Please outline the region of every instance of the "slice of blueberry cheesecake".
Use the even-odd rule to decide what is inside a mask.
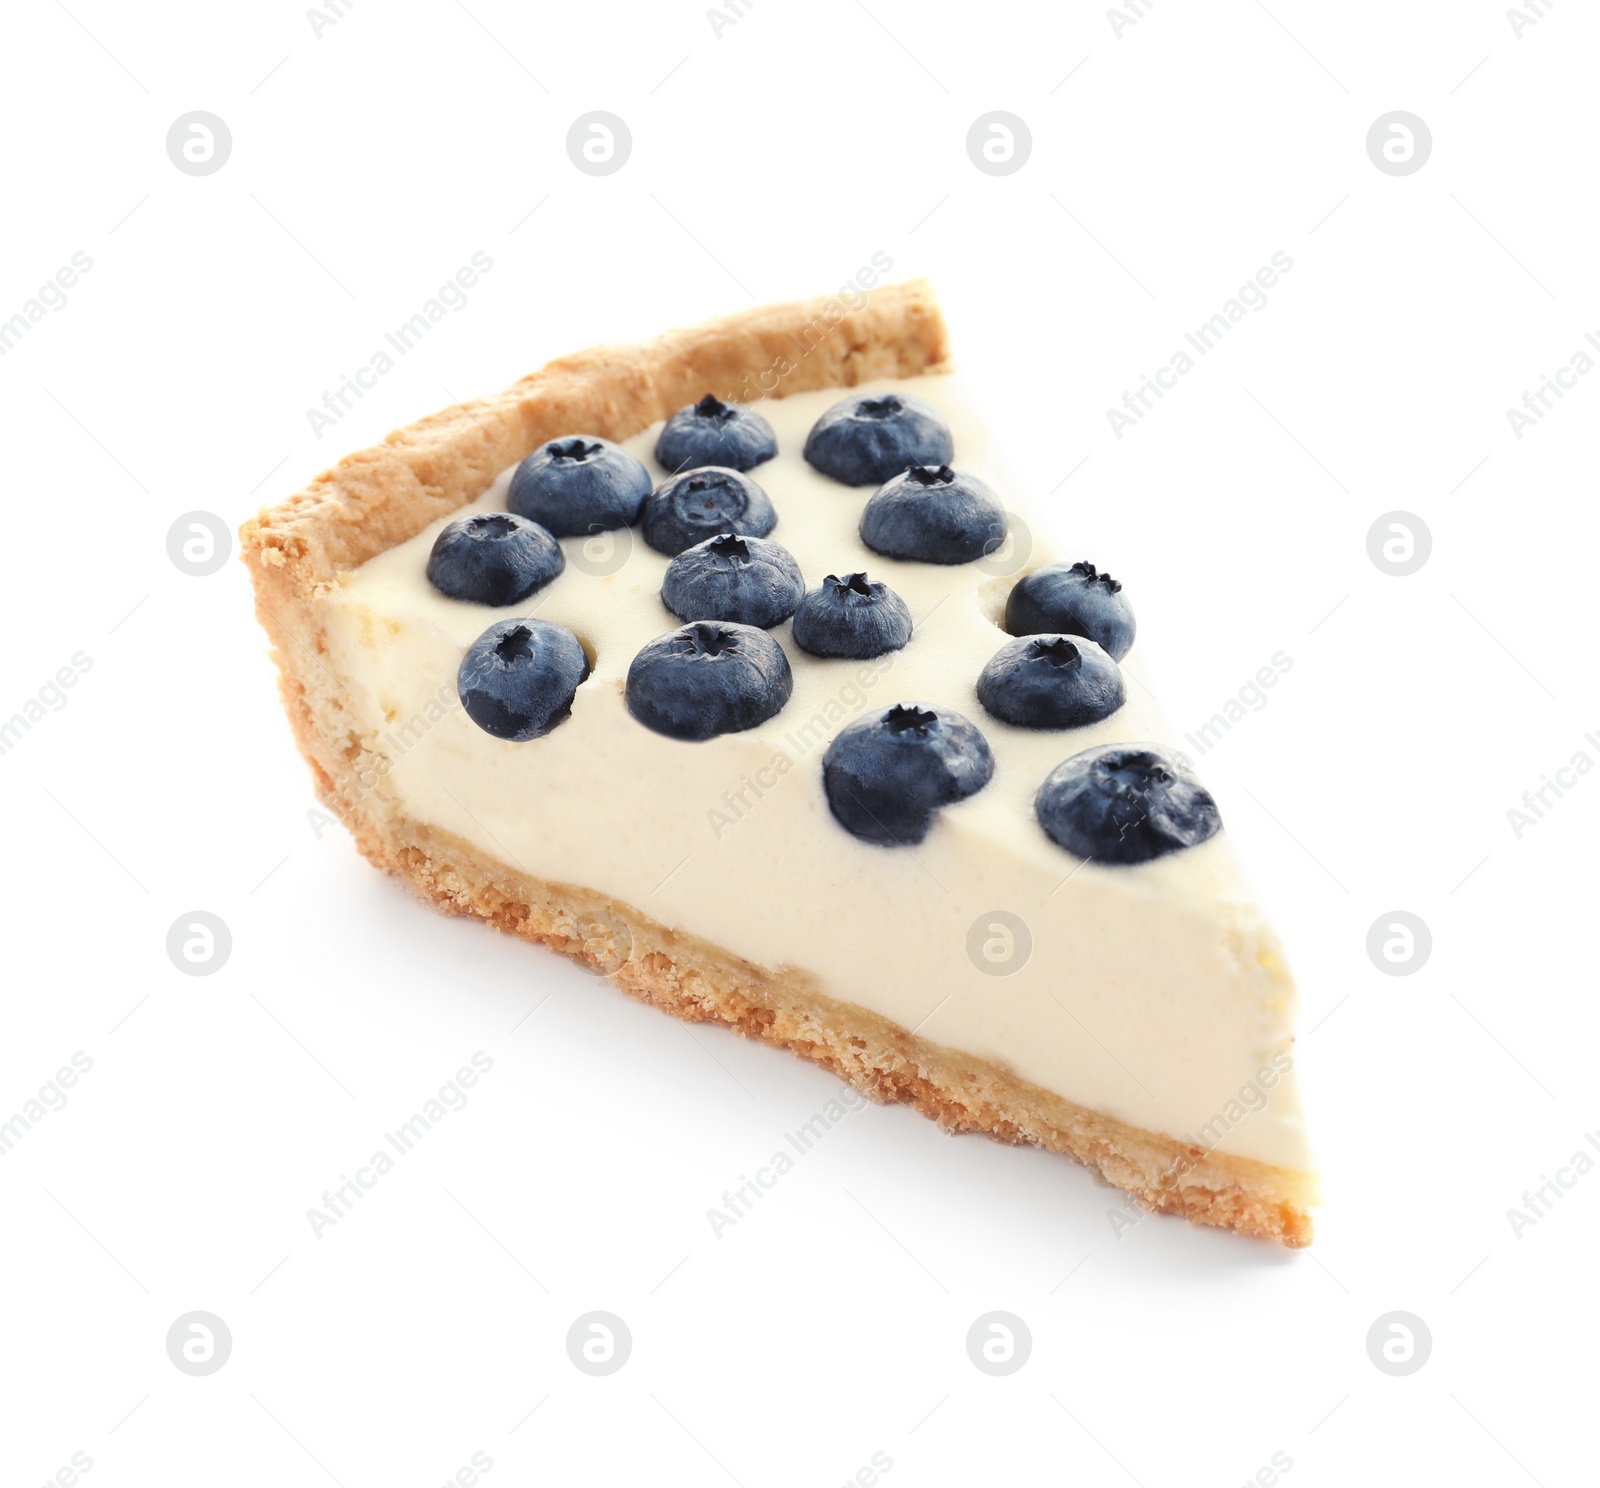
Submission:
[[[1194,775],[1144,689],[1127,685],[1138,594],[1102,568],[1137,573],[1137,554],[1056,557],[950,367],[944,325],[926,284],[884,287],[854,306],[831,300],[760,309],[636,348],[608,348],[555,363],[495,398],[411,425],[246,525],[243,540],[292,725],[324,799],[370,858],[446,910],[475,916],[607,972],[628,992],[688,1020],[714,1019],[823,1064],[877,1100],[910,1102],[942,1124],[1072,1155],[1148,1207],[1302,1246],[1317,1192],[1293,1067],[1294,985],[1232,854],[1218,804]],[[731,394],[771,382],[771,395],[752,407]]]

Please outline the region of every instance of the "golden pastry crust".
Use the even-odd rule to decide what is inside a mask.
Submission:
[[[549,439],[576,431],[625,440],[710,390],[748,401],[754,388],[773,396],[949,370],[949,341],[929,285],[918,281],[872,290],[856,307],[825,298],[757,309],[635,347],[604,347],[553,362],[495,397],[457,406],[397,431],[380,445],[348,457],[301,492],[243,525],[241,554],[253,577],[258,617],[273,643],[286,711],[323,803],[348,826],[364,855],[443,910],[477,917],[611,975],[626,992],[689,1021],[715,1020],[826,1066],[875,1100],[909,1102],[951,1131],[973,1130],[1070,1154],[1150,1208],[1298,1246],[1310,1243],[1311,1180],[1304,1175],[1224,1156],[1117,1122],[1022,1081],[991,1064],[930,1043],[869,1012],[825,997],[800,973],[767,971],[580,888],[526,877],[402,815],[383,785],[390,762],[360,724],[330,663],[315,597],[349,571],[480,496],[498,474]]]

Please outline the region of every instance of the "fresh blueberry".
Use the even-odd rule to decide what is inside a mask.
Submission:
[[[792,615],[805,590],[800,568],[786,549],[772,540],[723,533],[685,550],[670,561],[660,592],[667,608],[682,620],[730,621],[767,629]]]
[[[626,681],[626,703],[633,717],[648,728],[675,739],[695,741],[752,728],[777,714],[790,699],[794,682],[786,655],[776,641],[762,629],[738,623],[699,621],[649,641],[633,658]]]
[[[1059,562],[1046,565],[1025,576],[1010,590],[1005,611],[1005,629],[1015,637],[1041,633],[1081,635],[1093,640],[1119,662],[1129,650],[1136,635],[1136,623],[1131,605],[1122,593],[1123,585],[1106,573],[1099,573],[1091,562]]]
[[[1005,543],[1006,517],[994,493],[978,478],[954,471],[947,465],[915,465],[882,485],[867,502],[860,523],[860,537],[869,549],[890,557],[946,565],[966,563],[996,551]]]
[[[545,528],[514,514],[503,513],[479,513],[452,521],[440,532],[430,553],[425,573],[434,587],[449,597],[495,607],[519,602],[561,574],[565,560],[560,546]]]
[[[941,415],[925,401],[903,394],[853,396],[831,406],[810,430],[803,451],[805,460],[820,472],[847,485],[878,485],[914,464],[942,465],[954,457],[951,431]]]
[[[629,526],[638,520],[640,510],[652,487],[648,468],[621,447],[597,436],[579,435],[549,440],[518,465],[507,493],[510,510],[539,523],[558,537],[587,536],[596,532]]]
[[[743,473],[726,467],[708,466],[670,476],[658,486],[645,503],[642,530],[648,546],[671,557],[708,538],[727,532],[765,538],[777,521],[770,499],[758,484]]]
[[[655,458],[668,471],[678,472],[688,468],[714,465],[746,472],[777,454],[776,436],[769,422],[755,410],[725,402],[708,393],[698,402],[680,410],[667,420],[656,443]]]
[[[913,630],[911,614],[903,599],[882,582],[870,581],[863,572],[840,576],[828,575],[820,587],[805,594],[794,613],[793,638],[801,649],[823,658],[870,659],[905,646]]]
[[[588,659],[576,635],[565,626],[535,618],[496,621],[467,649],[457,676],[458,695],[467,714],[482,730],[498,738],[521,742],[543,735],[567,718],[577,687],[589,674]]]
[[[1222,829],[1216,802],[1192,774],[1169,753],[1151,744],[1126,744],[1087,750],[1068,759],[1048,775],[1035,800],[1035,815],[1046,834],[1059,846],[1080,857],[1108,864],[1137,864],[1202,843]]]
[[[1017,726],[1036,729],[1076,728],[1099,722],[1117,711],[1126,700],[1125,685],[1117,663],[1096,643],[1084,637],[1045,634],[1020,638],[1006,643],[986,665],[978,679],[976,692],[985,709],[998,719]]]
[[[901,703],[883,713],[858,719],[844,728],[829,745],[823,760],[823,783],[833,815],[854,837],[885,846],[920,843],[926,835],[938,808],[969,797],[986,785],[994,773],[994,760],[988,743],[973,724],[955,711]]]

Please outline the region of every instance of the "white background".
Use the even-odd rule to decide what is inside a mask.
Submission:
[[[1600,731],[1594,630],[1596,375],[1517,439],[1505,413],[1596,332],[1592,13],[1562,4],[1517,35],[1500,5],[1160,4],[1118,33],[1099,7],[760,1],[717,36],[701,5],[357,4],[317,35],[301,6],[18,1],[6,13],[7,208],[0,243],[0,320],[80,250],[94,268],[0,360],[7,522],[0,716],[20,709],[78,651],[93,665],[0,762],[8,851],[0,1117],[16,1112],[78,1050],[94,1068],[4,1156],[0,1470],[33,1485],[85,1452],[89,1484],[440,1484],[485,1452],[487,1480],[834,1486],[885,1452],[888,1483],[1243,1484],[1282,1452],[1297,1484],[1592,1482],[1597,1173],[1518,1236],[1506,1213],[1600,1129],[1592,943],[1600,775],[1588,775],[1518,840],[1506,812]],[[720,1240],[705,1212],[839,1088],[811,1066],[713,1029],[683,1027],[541,952],[420,909],[313,820],[240,565],[197,580],[167,560],[168,526],[195,508],[238,521],[389,430],[576,349],[844,283],[875,250],[936,281],[962,363],[1061,545],[1123,577],[1140,613],[1141,651],[1179,729],[1197,728],[1280,649],[1290,675],[1199,764],[1289,946],[1307,997],[1300,1056],[1328,1193],[1314,1249],[1298,1254],[1157,1218],[1116,1235],[1117,1196],[1062,1159],[944,1134],[906,1109],[858,1111]],[[348,1218],[314,1238],[305,1212],[479,1049],[494,1070]],[[478,250],[494,261],[468,302],[319,441],[305,414]],[[1105,413],[1279,250],[1294,260],[1269,300],[1119,441]],[[567,1361],[566,1328],[592,1308],[626,1319],[634,1352],[619,1374],[590,1379]],[[591,108],[626,119],[634,152],[621,172],[592,180],[567,160],[566,129]],[[196,908],[224,918],[234,950],[216,976],[180,976],[163,949],[169,924]],[[1365,954],[1368,926],[1395,908],[1426,920],[1434,951],[1415,976],[1382,976]],[[221,1371],[193,1379],[167,1361],[166,1329],[193,1308],[223,1317],[234,1343]],[[167,127],[195,108],[224,117],[234,144],[224,169],[196,179],[168,162]],[[1426,119],[1434,151],[1415,175],[1384,175],[1365,154],[1368,125],[1394,108]],[[967,1361],[967,1327],[993,1308],[1027,1321],[1032,1358],[1004,1379]],[[1003,179],[973,168],[965,132],[991,108],[1027,121],[1032,158]],[[1367,529],[1394,508],[1425,520],[1433,556],[1405,579],[1368,560]],[[1426,1320],[1432,1356],[1402,1379],[1368,1361],[1367,1329],[1392,1309]]]

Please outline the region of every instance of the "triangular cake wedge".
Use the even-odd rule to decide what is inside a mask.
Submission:
[[[555,362],[501,394],[424,419],[345,461],[243,528],[243,547],[292,726],[321,798],[370,858],[443,910],[473,916],[609,973],[625,991],[685,1020],[716,1020],[821,1064],[878,1101],[907,1101],[943,1125],[1072,1155],[1133,1197],[1127,1203],[1298,1245],[1309,1243],[1316,1188],[1293,1067],[1294,985],[1222,831],[1202,829],[1144,861],[1121,861],[1128,840],[1172,828],[1167,790],[1199,787],[1167,773],[1145,816],[1090,810],[1087,831],[1115,828],[1119,843],[1082,839],[1071,780],[1042,811],[1039,791],[1065,761],[1134,748],[1182,766],[1165,724],[1137,683],[1107,717],[1075,728],[1018,726],[979,701],[978,677],[1012,637],[1002,628],[1014,585],[1056,560],[950,367],[946,331],[928,285],[912,282],[863,296],[761,308],[637,347],[606,347]],[[661,423],[705,397],[754,406],[775,433],[778,454],[748,471],[776,513],[769,537],[796,560],[808,590],[862,571],[903,598],[914,628],[907,644],[869,660],[809,655],[786,619],[761,632],[793,678],[783,704],[754,726],[693,741],[649,726],[641,673],[629,697],[629,669],[645,646],[683,624],[660,597],[670,563],[637,526],[560,540],[564,571],[523,601],[499,608],[444,595],[428,579],[429,554],[448,523],[474,513],[505,513],[513,471],[549,441],[576,435],[621,443],[659,484],[672,473],[654,460]],[[922,478],[937,488],[941,462],[997,493],[1009,532],[973,561],[924,561],[868,549],[859,530],[875,484],[845,485],[803,458],[812,427],[841,398],[923,401],[947,424],[953,449]],[[583,681],[533,738],[496,737],[464,707],[456,683],[469,647],[505,619],[544,621],[577,637]],[[942,796],[917,772],[895,790],[933,790],[917,836],[848,772],[849,731],[913,731],[930,717],[965,719],[988,747],[988,777]],[[1056,642],[1052,663],[1117,667],[1098,646]],[[1137,553],[1069,553],[1121,572]],[[1102,793],[1124,790],[1115,769],[1098,777]]]

